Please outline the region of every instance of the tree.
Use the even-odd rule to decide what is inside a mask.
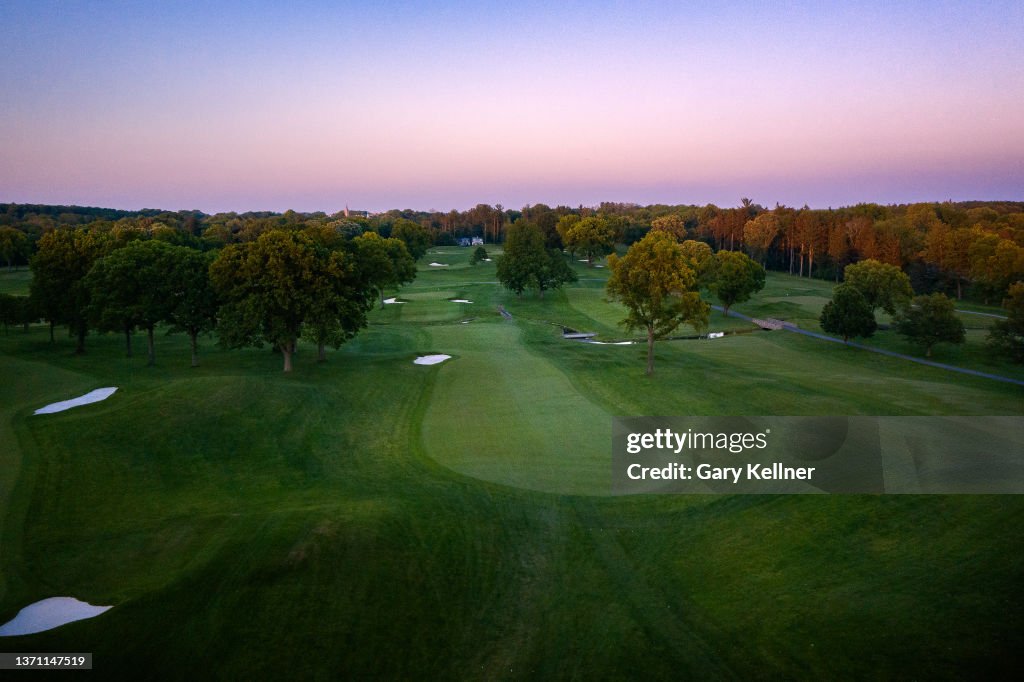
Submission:
[[[326,346],[331,345],[335,350],[367,324],[366,314],[372,306],[374,289],[359,270],[357,251],[353,248],[351,252],[341,249],[330,250],[319,244],[315,250],[316,268],[311,291],[311,305],[304,323],[304,327],[318,347],[318,362],[326,362]]]
[[[930,357],[932,347],[941,342],[960,344],[965,342],[965,328],[956,314],[953,301],[942,293],[914,297],[908,306],[899,312],[896,319],[897,332],[924,348],[926,357]]]
[[[644,329],[647,334],[647,375],[654,372],[654,341],[668,335],[686,321],[700,330],[707,326],[709,306],[701,300],[697,288],[697,276],[687,264],[684,251],[671,234],[663,231],[652,231],[641,240],[632,245],[625,256],[610,255],[608,264],[611,271],[606,287],[609,297],[622,302],[628,310],[628,315],[620,324],[631,330]]]
[[[400,218],[392,225],[391,237],[402,240],[415,261],[423,257],[433,242],[433,237],[429,230],[409,220]]]
[[[1008,296],[1003,302],[1003,306],[1008,312],[1007,319],[994,322],[990,329],[987,341],[988,345],[996,352],[1008,356],[1013,362],[1024,363],[1024,282],[1018,282],[1009,287]]]
[[[263,233],[255,241],[230,245],[224,248],[210,266],[210,277],[215,290],[224,302],[220,310],[218,330],[222,344],[232,347],[252,346],[261,347],[265,341],[278,348],[283,355],[285,372],[292,372],[292,357],[303,326],[315,303],[319,265],[316,252],[309,237],[298,233],[273,230]]]
[[[7,263],[9,269],[12,269],[16,259],[27,254],[29,243],[27,235],[20,230],[7,226],[2,226],[0,229],[0,254]]]
[[[471,256],[470,261],[471,265],[475,265],[480,262],[486,260],[488,256],[486,249],[482,246],[478,246],[473,252]]]
[[[375,232],[366,232],[352,240],[359,264],[359,271],[370,289],[378,293],[382,309],[384,305],[384,292],[386,287],[397,287],[413,281],[416,276],[416,263],[403,242],[396,238],[382,238]]]
[[[615,234],[613,229],[604,218],[591,216],[582,219],[567,230],[563,238],[566,248],[572,253],[586,256],[588,266],[593,266],[594,258],[603,256],[613,251],[615,240]]]
[[[191,367],[199,367],[198,350],[198,334],[212,331],[216,326],[219,304],[219,300],[210,280],[209,271],[214,255],[203,253],[187,247],[176,247],[170,256],[166,273],[170,306],[165,319],[170,323],[172,332],[181,331],[187,333],[190,339]]]
[[[688,266],[694,271],[697,277],[697,284],[699,288],[708,286],[714,276],[715,258],[710,246],[704,242],[693,240],[686,240],[681,243],[681,247]]]
[[[673,235],[678,241],[682,242],[686,240],[688,235],[684,219],[678,214],[673,213],[654,219],[651,223],[651,230],[658,230],[667,232]]]
[[[497,259],[497,277],[504,286],[520,296],[526,288],[536,288],[542,298],[545,290],[559,287],[563,283],[576,280],[576,275],[565,261],[564,256],[557,249],[546,249],[544,233],[537,227],[524,221],[518,221],[507,230],[504,248],[504,254]]]
[[[833,297],[823,308],[819,319],[822,329],[826,332],[842,336],[844,342],[848,341],[850,337],[871,337],[877,328],[873,312],[863,294],[856,288],[844,283],[836,287],[833,291]]]
[[[764,268],[741,252],[731,251],[719,251],[715,256],[715,268],[714,275],[708,286],[709,290],[713,292],[724,307],[724,315],[728,316],[729,309],[733,304],[745,302],[755,293],[764,288],[766,274]]]
[[[844,269],[844,279],[846,283],[860,291],[873,312],[880,307],[891,315],[895,315],[898,309],[906,305],[907,301],[914,295],[909,278],[899,267],[872,259],[868,259],[858,263],[849,265]]]
[[[765,212],[746,222],[743,229],[743,238],[754,256],[758,258],[763,266],[768,251],[781,229],[779,218],[773,213]]]
[[[564,283],[577,281],[577,276],[560,250],[553,249],[545,249],[545,258],[540,259],[540,265],[534,274],[533,281],[542,299],[545,290],[558,288]]]
[[[41,315],[50,322],[52,342],[54,324],[66,324],[77,340],[76,354],[85,353],[85,338],[89,329],[88,313],[89,289],[83,281],[96,260],[107,253],[113,244],[107,233],[86,229],[58,229],[47,233],[39,240],[37,252],[30,263],[33,275],[30,287],[31,295]]]
[[[178,248],[161,241],[149,240],[131,242],[96,261],[86,278],[90,299],[88,310],[90,319],[100,330],[125,332],[129,355],[131,355],[131,330],[137,326],[147,331],[149,365],[155,365],[154,327],[168,317],[173,303],[167,273],[173,270],[173,252]]]

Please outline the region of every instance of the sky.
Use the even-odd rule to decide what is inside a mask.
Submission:
[[[592,205],[604,201],[735,206],[746,196],[763,205],[827,207],[869,202],[1024,199],[1024,2],[1004,2],[529,2],[165,2],[2,1],[0,12],[0,201],[218,212],[256,210],[461,210],[483,203],[517,209],[527,204]]]

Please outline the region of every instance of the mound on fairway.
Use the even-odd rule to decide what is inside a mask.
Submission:
[[[111,606],[99,606],[90,604],[71,597],[53,597],[30,604],[19,611],[15,618],[0,627],[0,636],[13,636],[31,634],[46,631],[68,623],[94,617],[112,608]]]
[[[104,387],[92,391],[84,395],[68,400],[50,404],[36,410],[34,414],[38,415],[43,414],[49,414],[63,411],[74,407],[97,402],[104,400],[117,391],[117,387]]]

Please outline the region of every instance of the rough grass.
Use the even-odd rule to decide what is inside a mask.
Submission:
[[[44,328],[0,338],[0,621],[35,599],[65,594],[116,607],[98,618],[2,643],[9,651],[89,651],[105,677],[268,679],[471,679],[955,678],[1011,674],[1023,644],[1024,500],[1015,496],[681,496],[605,497],[611,415],[652,414],[1020,414],[1020,389],[776,332],[659,344],[655,377],[643,376],[643,348],[567,343],[550,320],[617,337],[621,311],[602,302],[599,281],[521,301],[487,283],[490,264],[468,266],[469,249],[445,249],[423,261],[464,258],[467,266],[426,273],[399,295],[411,303],[374,312],[372,327],[317,366],[314,349],[301,344],[293,377],[280,373],[280,357],[266,350],[222,351],[206,343],[200,369],[189,370],[186,338],[158,336],[158,367],[124,358],[120,337],[89,337],[87,356],[77,357],[63,334],[51,348]],[[122,388],[103,402],[48,416],[32,416],[33,408],[105,385]],[[440,366],[413,366],[413,357],[435,351],[454,356]],[[495,313],[501,303],[516,317],[509,323]],[[449,303],[451,296],[474,299],[472,306]],[[477,318],[463,326],[452,310]],[[583,266],[580,277],[601,279]]]

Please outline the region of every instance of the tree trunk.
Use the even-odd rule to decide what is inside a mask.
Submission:
[[[50,343],[53,344],[55,343],[54,332],[55,324],[53,320],[49,320],[49,327]]]
[[[960,277],[957,277],[957,298],[958,300],[962,300],[962,281]]]
[[[292,347],[290,343],[286,342],[280,346],[281,351],[284,358],[284,367],[283,371],[289,374],[292,370]]]
[[[87,332],[85,325],[79,325],[77,332],[77,343],[75,353],[77,355],[85,354],[85,339]]]
[[[199,362],[197,348],[198,347],[197,340],[197,332],[192,330],[189,334],[190,338],[191,360],[191,367],[199,367]]]
[[[126,357],[130,358],[133,357],[133,346],[132,342],[131,329],[127,326],[124,331],[125,331]]]
[[[723,308],[723,313],[725,317],[729,317],[729,310],[730,306],[728,305],[724,305]]]
[[[321,363],[327,361],[326,350],[326,344],[322,341],[318,343],[318,357],[317,361]]]
[[[808,276],[808,278],[812,278],[813,276],[814,251],[812,248],[809,252]]]
[[[929,358],[932,356],[932,348],[933,347],[929,346],[926,349],[926,357]]]
[[[154,326],[150,325],[147,329],[148,349],[148,353],[147,366],[155,366],[155,351],[154,330]]]
[[[648,326],[648,347],[647,362],[646,375],[652,375],[654,370],[654,335],[652,326]]]
[[[799,271],[798,276],[803,278],[804,268],[804,247],[802,244],[799,256]]]
[[[380,290],[380,299],[381,309],[384,309],[385,305],[384,301],[385,301],[384,291],[382,287]]]

